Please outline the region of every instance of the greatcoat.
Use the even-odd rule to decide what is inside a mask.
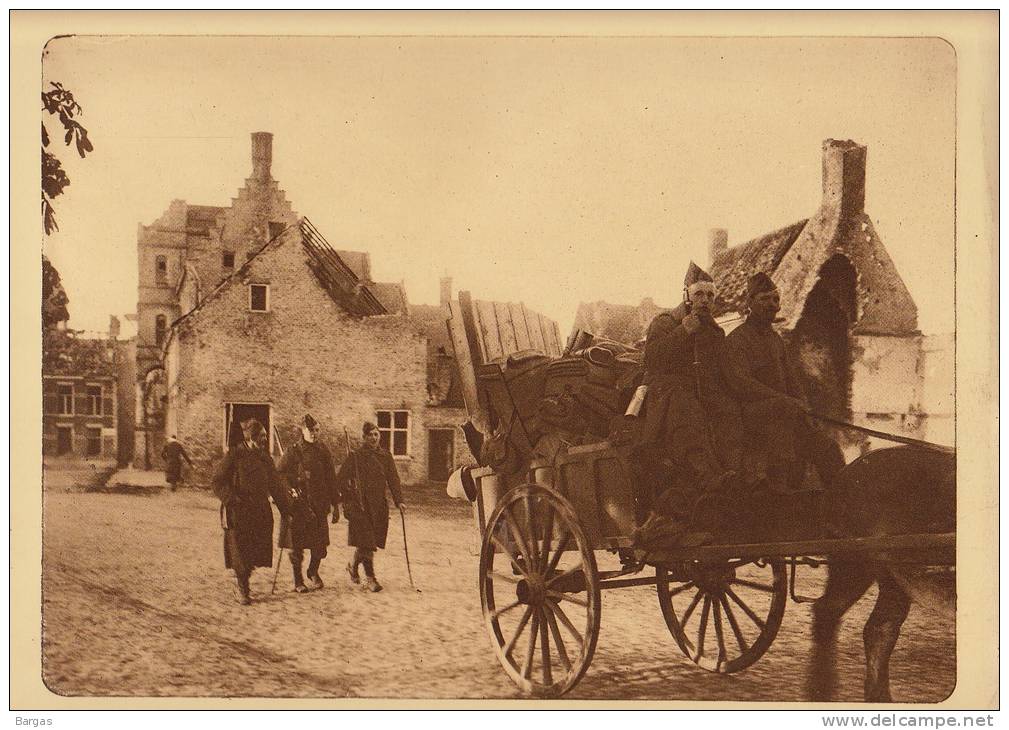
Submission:
[[[181,444],[177,441],[173,440],[169,440],[164,446],[162,450],[162,457],[165,462],[165,473],[166,481],[171,484],[175,484],[181,480],[181,475],[182,461],[184,458],[186,462],[191,464],[189,458]]]
[[[267,451],[249,446],[244,441],[231,449],[217,468],[213,480],[213,490],[222,503],[221,518],[224,529],[224,543],[225,565],[240,574],[250,572],[254,567],[272,567],[273,514],[269,501],[271,496],[283,515],[287,512],[287,499],[272,459]]]
[[[278,466],[278,472],[285,481],[291,506],[288,516],[282,520],[279,547],[296,550],[311,549],[325,557],[326,549],[330,542],[327,515],[331,507],[337,508],[338,502],[335,470],[331,456],[326,446],[318,442],[308,443],[302,439],[285,452]]]
[[[371,550],[385,547],[389,523],[389,509],[385,493],[388,488],[397,507],[402,503],[402,493],[400,480],[392,455],[384,448],[365,445],[351,452],[341,466],[336,478],[339,500],[343,505],[344,513],[348,520],[348,544],[362,549]]]

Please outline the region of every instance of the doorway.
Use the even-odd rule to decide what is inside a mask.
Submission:
[[[224,410],[224,430],[223,434],[225,450],[229,450],[243,440],[240,424],[247,419],[257,419],[263,426],[269,435],[270,450],[272,454],[274,446],[274,437],[271,416],[271,405],[262,403],[226,403]]]
[[[67,454],[72,452],[72,427],[57,427],[57,454],[62,455]]]
[[[447,481],[454,466],[454,431],[450,429],[428,429],[428,476],[431,481]]]

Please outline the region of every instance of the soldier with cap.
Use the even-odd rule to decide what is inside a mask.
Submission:
[[[251,603],[249,580],[254,567],[272,567],[273,514],[268,500],[272,497],[283,517],[287,510],[287,500],[269,451],[269,438],[263,426],[253,418],[241,423],[242,440],[233,445],[215,472],[212,483],[214,492],[221,502],[221,520],[224,531],[225,566],[235,571],[239,602],[246,606]]]
[[[843,454],[834,442],[813,426],[805,416],[809,409],[798,372],[789,355],[783,338],[772,326],[780,308],[780,294],[772,280],[764,272],[757,272],[748,279],[746,298],[748,313],[745,321],[726,337],[726,348],[735,376],[731,382],[741,402],[744,430],[744,468],[756,480],[765,480],[773,492],[789,492],[801,486],[807,460],[814,462],[822,483],[826,485],[844,464]]]
[[[307,578],[312,588],[321,589],[324,585],[319,573],[321,562],[326,556],[329,539],[328,512],[333,507],[334,523],[338,518],[338,499],[334,464],[328,448],[319,441],[320,425],[310,414],[306,414],[300,423],[301,439],[284,453],[278,466],[278,471],[285,480],[288,490],[290,508],[288,516],[282,521],[279,546],[288,549],[293,572],[294,590],[300,594],[308,591],[302,571],[304,550],[310,550],[310,560],[307,571]]]
[[[375,577],[374,556],[376,549],[385,547],[389,523],[389,510],[385,490],[390,492],[395,504],[400,511],[405,511],[400,481],[394,460],[390,452],[380,446],[380,430],[373,423],[365,422],[362,429],[364,444],[359,448],[350,452],[341,466],[336,478],[338,491],[348,523],[348,543],[355,548],[352,561],[346,566],[351,582],[360,584],[359,567],[363,565],[368,589],[374,593],[383,589]]]

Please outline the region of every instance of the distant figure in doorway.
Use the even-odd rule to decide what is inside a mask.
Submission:
[[[183,481],[182,474],[182,463],[183,459],[192,468],[192,463],[188,455],[174,433],[169,438],[163,448],[161,454],[165,464],[165,477],[170,487],[170,491],[175,491],[179,483]]]
[[[405,512],[400,481],[392,455],[380,445],[380,433],[376,424],[365,422],[362,429],[364,444],[350,453],[337,474],[337,487],[349,525],[348,543],[355,548],[352,561],[347,567],[351,582],[360,584],[359,567],[363,565],[368,589],[373,592],[381,591],[382,587],[376,579],[374,565],[374,550],[385,547],[389,523],[389,509],[385,493],[387,488],[400,512]]]
[[[224,531],[225,566],[235,571],[239,602],[245,606],[251,603],[249,580],[254,567],[272,567],[273,514],[269,501],[272,497],[283,517],[288,513],[287,501],[280,479],[269,451],[269,438],[263,426],[254,418],[241,423],[243,441],[232,447],[216,470],[213,480],[214,493],[221,500],[221,520]]]
[[[294,577],[294,590],[300,594],[310,591],[302,574],[303,552],[307,548],[311,554],[306,576],[312,589],[322,589],[324,584],[319,574],[321,562],[327,555],[327,548],[330,542],[327,516],[331,507],[334,511],[334,522],[338,517],[338,498],[335,469],[329,450],[319,441],[320,425],[311,415],[306,414],[301,422],[301,439],[284,453],[278,467],[279,472],[286,482],[290,506],[289,514],[282,522],[279,547],[288,549]]]

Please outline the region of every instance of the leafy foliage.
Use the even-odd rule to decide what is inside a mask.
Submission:
[[[81,158],[85,158],[88,153],[93,151],[93,146],[88,137],[88,132],[74,117],[81,115],[83,110],[70,91],[57,82],[51,82],[52,88],[41,95],[43,111],[51,116],[56,116],[62,125],[64,133],[64,141],[67,146],[74,144]],[[41,183],[41,203],[45,233],[49,234],[58,229],[52,202],[71,183],[59,159],[47,149],[50,145],[50,136],[43,119],[41,130],[42,148]]]
[[[69,300],[62,285],[59,273],[44,254],[42,260],[42,320],[44,330],[48,330],[60,322],[65,321],[69,318],[68,304]]]

